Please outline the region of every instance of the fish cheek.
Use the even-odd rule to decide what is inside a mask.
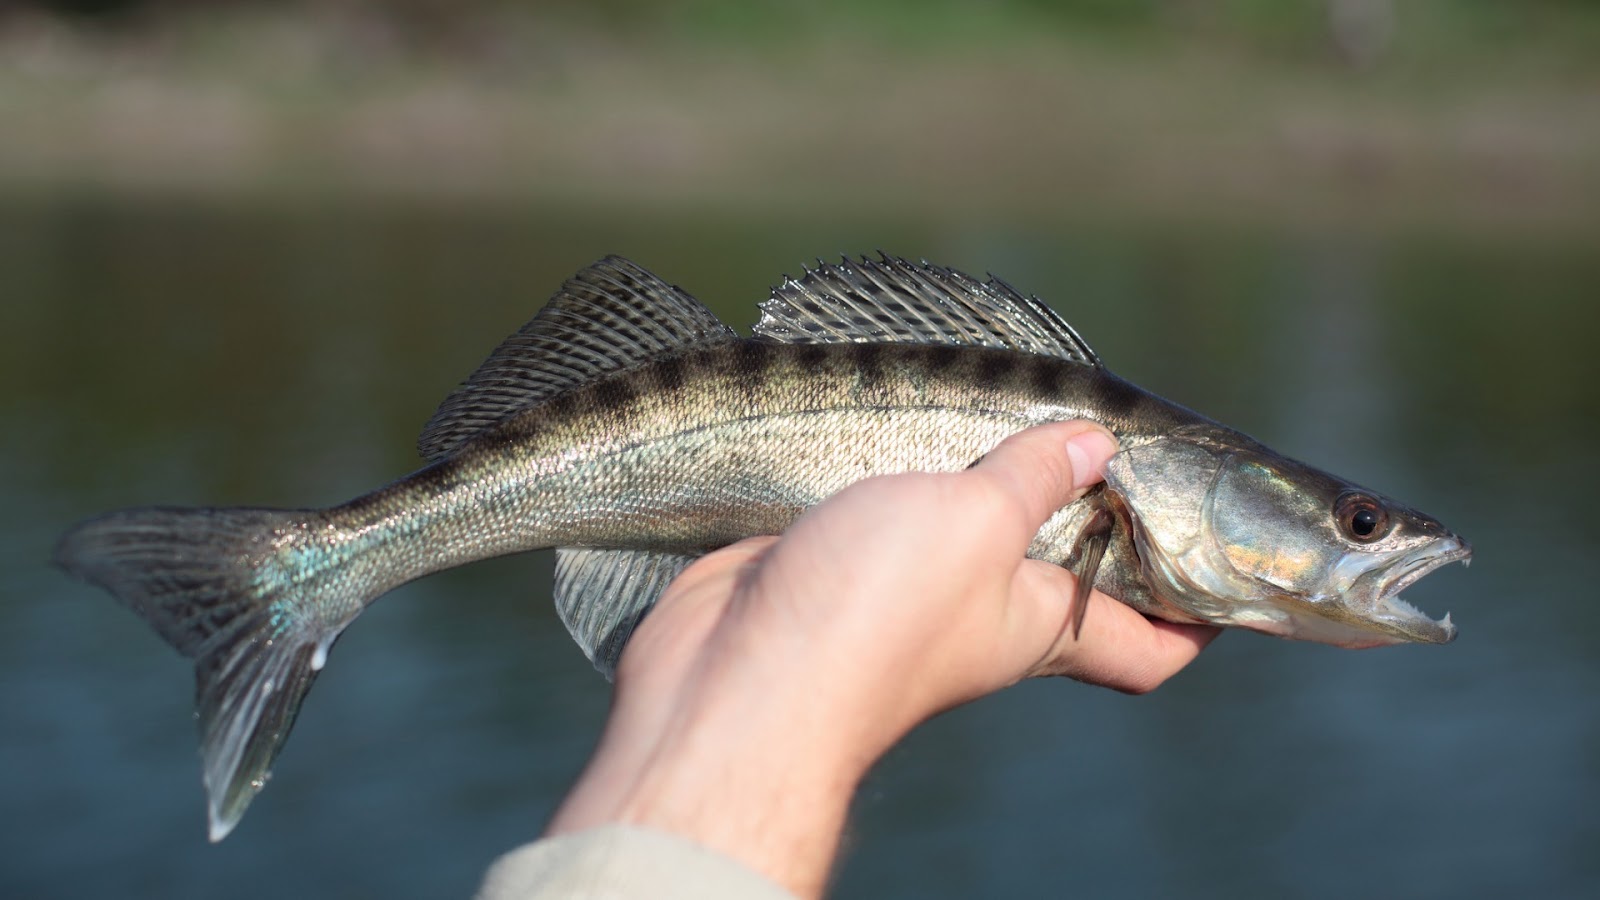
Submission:
[[[1333,567],[1344,554],[1344,544],[1333,531],[1326,504],[1317,492],[1302,488],[1285,470],[1250,458],[1234,457],[1218,478],[1212,497],[1212,537],[1225,559],[1240,574],[1306,600],[1327,595]]]
[[[1106,488],[1117,496],[1132,520],[1140,555],[1157,570],[1168,569],[1205,548],[1206,500],[1225,456],[1211,448],[1176,439],[1164,439],[1118,452],[1105,467]]]

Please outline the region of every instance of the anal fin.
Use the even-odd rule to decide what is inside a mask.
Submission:
[[[673,579],[699,557],[650,551],[562,548],[557,551],[554,582],[555,601],[559,615],[573,637],[599,671],[612,680],[619,658],[634,630]]]

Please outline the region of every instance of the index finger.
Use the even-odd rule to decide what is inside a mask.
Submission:
[[[1124,693],[1139,694],[1150,692],[1190,663],[1222,630],[1212,625],[1182,624],[1153,619],[1097,590],[1086,599],[1093,607],[1085,617],[1081,634],[1075,635],[1064,623],[1052,645],[1027,673],[1029,677],[1055,675],[1110,688]],[[1013,593],[1031,598],[1036,609],[1059,610],[1061,597],[1071,596],[1076,587],[1075,576],[1056,565],[1032,560],[1018,569],[1013,584]],[[1059,619],[1065,612],[1054,612]]]

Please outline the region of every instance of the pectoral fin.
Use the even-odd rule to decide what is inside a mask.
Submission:
[[[1098,570],[1108,546],[1115,519],[1109,510],[1099,509],[1086,523],[1079,536],[1080,548],[1076,590],[1070,613],[1070,622],[1074,640],[1080,635],[1088,604],[1090,594],[1093,590]]]

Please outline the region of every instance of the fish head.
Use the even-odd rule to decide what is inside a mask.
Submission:
[[[1143,578],[1158,599],[1185,615],[1216,624],[1235,625],[1286,637],[1357,648],[1399,643],[1447,643],[1457,635],[1448,615],[1436,621],[1400,598],[1399,593],[1426,574],[1450,562],[1470,560],[1470,545],[1433,518],[1340,478],[1286,458],[1245,437],[1216,426],[1193,426],[1121,451],[1106,467],[1107,494],[1130,524]]]

